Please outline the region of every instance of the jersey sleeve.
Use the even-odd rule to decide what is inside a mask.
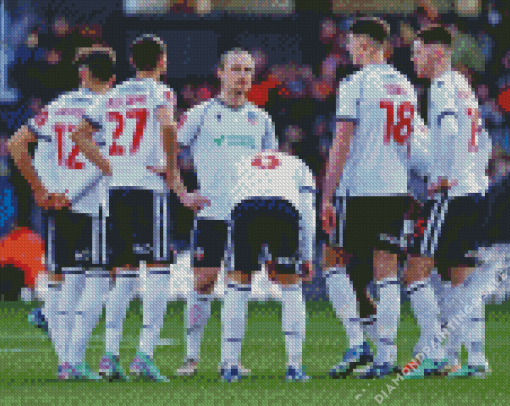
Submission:
[[[87,121],[97,131],[101,130],[104,125],[104,120],[107,102],[108,98],[104,96],[102,96],[95,101],[87,108],[83,117],[83,120]]]
[[[166,86],[162,85],[157,87],[155,94],[154,106],[157,108],[167,108],[169,113],[174,120],[175,117],[175,112],[177,105],[177,97],[174,91],[170,88]]]
[[[181,123],[178,128],[178,134],[177,138],[178,142],[186,146],[189,146],[198,134],[200,130],[203,120],[205,113],[205,108],[204,103],[187,111],[182,117]]]
[[[276,139],[275,127],[270,117],[266,114],[265,117],[266,122],[265,127],[265,131],[264,136],[262,142],[262,149],[263,151],[268,150],[274,150],[278,147]]]
[[[452,157],[455,156],[455,142],[459,134],[459,113],[455,97],[456,90],[452,86],[445,86],[439,88],[435,96],[436,109],[437,113],[432,119],[436,121],[434,123],[436,130],[432,135],[432,142],[434,146],[433,154],[434,164],[431,171],[431,178],[432,182],[436,182],[440,177],[449,178],[453,161]]]
[[[338,88],[336,118],[338,120],[349,120],[358,121],[357,108],[361,95],[361,85],[360,74],[356,74],[348,77],[341,82]]]

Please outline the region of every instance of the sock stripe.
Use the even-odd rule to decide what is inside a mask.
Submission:
[[[116,277],[125,278],[135,278],[139,277],[139,274],[137,273],[118,273],[117,272]]]
[[[242,339],[240,338],[227,338],[226,341],[231,343],[242,342]]]
[[[487,320],[484,318],[470,318],[469,320],[473,322],[484,322]]]
[[[400,283],[400,281],[396,279],[395,280],[381,281],[376,282],[376,284],[379,288],[383,288],[389,285],[399,285]]]
[[[237,284],[230,284],[230,283],[226,286],[230,289],[241,292],[251,292],[251,286],[245,286]]]
[[[153,275],[168,275],[170,274],[170,270],[166,270],[164,271],[149,271],[148,274]]]
[[[299,336],[300,334],[298,332],[286,331],[284,333],[285,336]]]
[[[420,290],[430,285],[429,284],[429,283],[424,282],[426,283],[415,283],[408,286],[407,291],[410,295],[411,294]]]

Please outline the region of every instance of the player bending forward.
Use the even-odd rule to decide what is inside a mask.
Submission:
[[[85,321],[95,325],[99,317],[98,308],[102,309],[104,295],[108,292],[109,282],[104,267],[104,224],[101,209],[104,198],[101,171],[93,164],[85,159],[78,146],[73,142],[72,133],[80,123],[86,111],[98,96],[104,93],[112,86],[115,79],[113,72],[115,56],[110,48],[80,49],[76,64],[79,69],[80,89],[63,95],[47,106],[42,113],[20,129],[10,140],[9,149],[17,166],[31,185],[37,204],[47,210],[46,244],[50,281],[44,312],[49,324],[49,333],[55,347],[59,362],[58,379],[99,379],[83,362],[83,356],[76,360],[72,344],[72,336],[75,320],[79,325]],[[53,271],[61,273],[64,280],[61,292],[57,292],[51,277]],[[38,143],[33,166],[28,151],[31,142]],[[110,174],[110,168],[106,165],[100,168],[106,174]]]
[[[222,327],[221,346],[221,378],[227,381],[235,381],[241,378],[238,366],[245,329],[248,303],[253,273],[260,270],[265,261],[270,280],[280,285],[282,292],[282,323],[288,359],[285,377],[290,381],[303,381],[308,379],[302,365],[302,350],[305,339],[306,307],[302,292],[301,280],[311,280],[315,227],[315,188],[312,173],[300,159],[280,153],[262,153],[234,164],[237,171],[237,184],[232,188],[231,201],[237,203],[233,205],[229,229],[229,238],[227,268],[227,289],[221,314]]]

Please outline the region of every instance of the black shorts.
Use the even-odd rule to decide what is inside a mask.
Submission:
[[[402,252],[399,247],[381,238],[382,235],[389,235],[399,239],[403,228],[405,214],[408,210],[412,200],[409,196],[368,196],[366,197],[351,197],[344,200],[344,209],[337,227],[338,243],[342,243],[348,262],[347,269],[357,295],[361,317],[367,317],[373,314],[374,309],[368,300],[365,292],[368,284],[373,280],[373,255],[376,250],[386,251],[396,254]]]
[[[267,259],[275,263],[276,272],[282,274],[294,274],[298,272],[299,258],[299,246],[300,236],[299,213],[290,202],[279,199],[261,199],[244,200],[233,210],[232,245],[234,256],[234,265],[233,269],[247,273],[260,270],[262,265]]]
[[[506,244],[510,243],[510,175],[508,175],[498,183],[490,187],[485,196],[486,206],[485,218],[483,225],[483,235],[482,246],[490,246],[494,244]]]
[[[45,215],[44,228],[47,263],[50,269],[57,273],[62,273],[64,268],[102,267],[105,263],[105,236],[102,218],[99,214],[95,216],[73,212],[67,209],[56,211],[48,211]],[[73,271],[70,269],[64,269],[67,273]]]
[[[413,253],[428,256],[433,256],[439,273],[443,280],[450,281],[449,269],[453,267],[470,266],[476,266],[475,258],[466,258],[467,253],[478,248],[483,237],[481,233],[485,219],[485,203],[482,195],[470,195],[445,199],[441,201],[430,201],[424,205],[421,217],[421,232],[416,232],[417,236],[414,240]],[[423,221],[424,217],[428,220]]]
[[[296,273],[296,266],[299,262],[299,213],[288,201],[269,199],[256,199],[243,201],[234,209],[231,222],[216,220],[209,220],[197,219],[193,235],[193,267],[219,268],[228,247],[227,264],[228,269],[250,273],[261,269],[261,264],[267,260],[271,260],[277,263],[276,270],[280,273]]]
[[[135,188],[115,189],[110,191],[109,204],[110,217],[108,218],[106,243],[108,250],[108,267],[113,268],[131,266],[138,267],[141,260],[149,263],[172,264],[174,259],[170,244],[170,235],[168,231],[169,220],[168,209],[168,194]]]

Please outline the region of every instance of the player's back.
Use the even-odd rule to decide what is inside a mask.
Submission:
[[[351,196],[378,195],[396,195],[405,194],[407,190],[407,157],[408,143],[412,135],[414,118],[417,110],[417,102],[414,90],[407,78],[388,63],[378,65],[368,65],[354,75],[350,88],[340,86],[339,103],[342,104],[342,97],[356,98],[356,127],[350,150],[349,158],[345,172],[344,182]],[[354,92],[354,96],[349,94],[342,95],[342,91],[346,93]]]
[[[165,164],[165,160],[160,125],[158,121],[158,109],[163,106],[170,106],[172,115],[175,98],[173,91],[166,86],[151,79],[138,79],[134,78],[126,81],[116,87],[102,97],[94,108],[93,117],[99,117],[102,128],[101,134],[105,144],[104,151],[110,162],[113,174],[110,187],[137,187],[155,190],[162,190],[164,186],[163,180],[148,170],[146,166],[160,167]]]
[[[431,87],[430,98],[429,120],[432,134],[436,148],[447,148],[450,168],[448,175],[457,184],[451,191],[451,196],[472,193],[480,193],[488,187],[488,178],[485,172],[491,149],[491,144],[487,134],[482,125],[482,118],[479,112],[479,105],[474,93],[466,79],[460,73],[453,71],[448,71],[434,80]],[[454,115],[457,123],[457,131],[452,140],[438,141],[443,135],[442,122],[449,115]],[[445,151],[436,151],[443,156]]]
[[[247,199],[260,197],[265,198],[279,198],[289,201],[299,210],[301,203],[300,193],[313,191],[315,187],[312,173],[305,163],[299,158],[282,153],[268,153],[256,154],[250,157],[245,157],[235,164],[238,175],[238,183],[232,190],[232,201],[236,204]]]
[[[85,159],[75,144],[71,141],[71,134],[80,123],[87,110],[93,105],[94,99],[98,96],[87,89],[79,89],[62,95],[43,109],[39,115],[29,121],[29,126],[36,134],[39,140],[34,157],[34,165],[40,178],[49,191],[55,193],[67,193],[71,199],[78,196],[88,184],[101,175],[99,169],[93,164]]]

